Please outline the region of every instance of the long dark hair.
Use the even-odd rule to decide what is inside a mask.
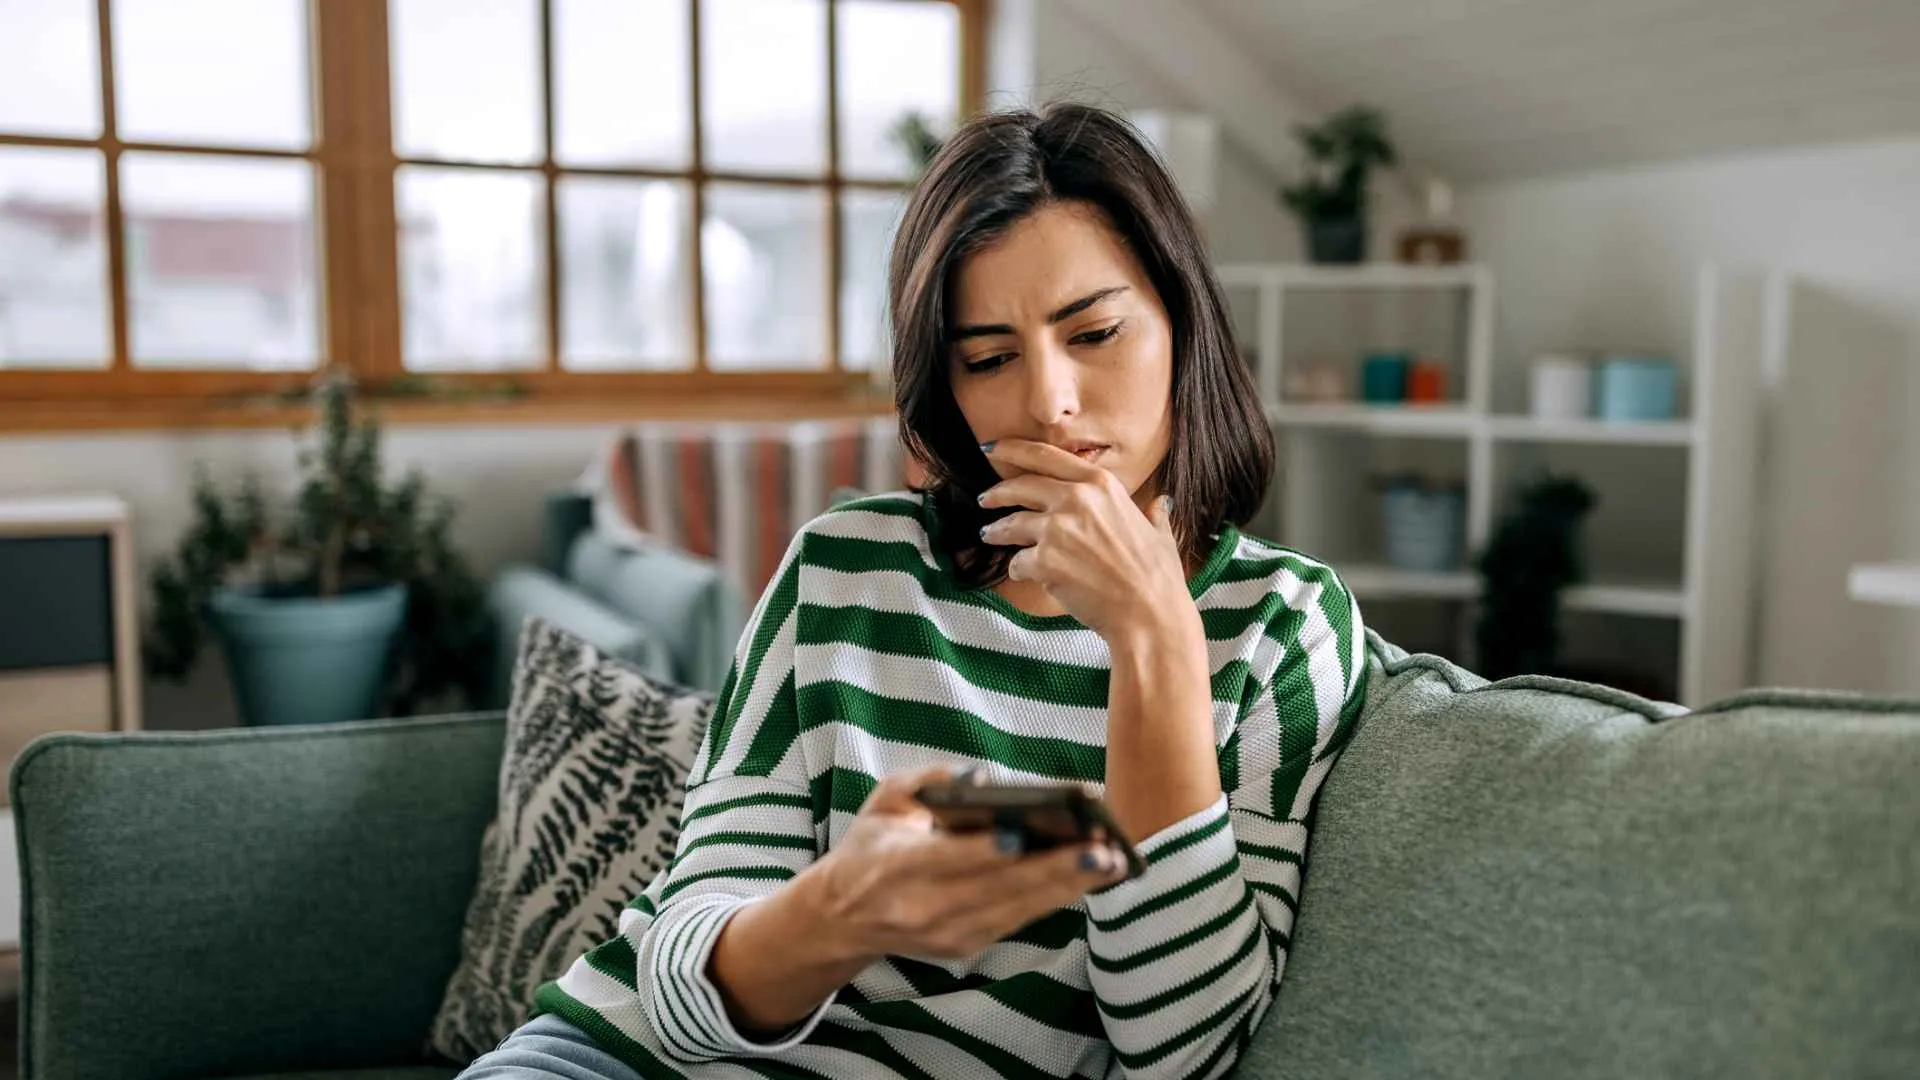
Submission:
[[[951,557],[962,584],[974,588],[1002,581],[1011,550],[982,544],[978,528],[1004,511],[982,510],[975,497],[998,480],[958,408],[952,392],[948,338],[954,277],[966,258],[1003,236],[1013,225],[1048,204],[1072,200],[1098,206],[1141,262],[1168,315],[1172,331],[1172,429],[1168,452],[1155,479],[1173,502],[1172,522],[1189,564],[1200,560],[1223,524],[1244,525],[1260,507],[1273,469],[1273,442],[1251,373],[1238,355],[1225,299],[1191,212],[1165,169],[1126,120],[1096,107],[1062,102],[1035,112],[1022,110],[985,114],[967,123],[940,148],[909,200],[896,236],[889,277],[895,395],[903,443],[923,468],[943,525],[935,543]]]

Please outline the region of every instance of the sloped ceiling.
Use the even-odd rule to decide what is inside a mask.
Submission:
[[[1327,107],[1361,100],[1387,109],[1395,139],[1409,159],[1462,180],[1503,179],[1920,132],[1920,0],[1186,0],[1205,14],[1279,85]]]

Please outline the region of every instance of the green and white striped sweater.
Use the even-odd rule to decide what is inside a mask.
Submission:
[[[568,1019],[646,1076],[894,1078],[1202,1077],[1226,1074],[1269,1004],[1286,960],[1313,797],[1356,722],[1364,673],[1360,613],[1330,568],[1226,528],[1191,586],[1210,641],[1214,734],[1226,797],[1139,843],[1148,872],[1035,922],[968,961],[890,957],[871,966],[778,1043],[753,1043],[735,1029],[705,968],[728,916],[778,888],[839,840],[880,775],[935,763],[981,766],[990,781],[1077,781],[1099,786],[1104,776],[1110,654],[1103,639],[1069,616],[1031,617],[990,592],[961,590],[928,538],[940,527],[927,499],[885,494],[842,505],[802,529],[748,624],[691,779],[674,863],[621,915],[620,936],[592,950],[538,994],[539,1009]]]

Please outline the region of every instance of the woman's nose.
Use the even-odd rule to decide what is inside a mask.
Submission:
[[[1030,417],[1045,429],[1079,413],[1078,372],[1072,360],[1053,347],[1049,346],[1036,351],[1035,361],[1024,365],[1028,376],[1025,389]]]

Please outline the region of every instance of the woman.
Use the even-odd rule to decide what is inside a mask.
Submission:
[[[1224,1075],[1269,1005],[1287,956],[1311,801],[1357,715],[1363,672],[1359,611],[1326,566],[1238,533],[1268,486],[1273,443],[1191,216],[1162,167],[1121,119],[1089,107],[981,116],[948,141],[913,194],[898,233],[889,280],[901,434],[930,477],[924,494],[870,497],[828,513],[802,530],[751,620],[692,775],[677,859],[623,915],[620,937],[593,950],[538,996],[542,1015],[466,1072],[467,1077],[1179,1077]],[[1028,854],[1007,836],[941,833],[912,797],[918,785],[959,771],[979,782],[1079,781],[1096,787],[1149,866],[1131,881],[1105,842]]]

